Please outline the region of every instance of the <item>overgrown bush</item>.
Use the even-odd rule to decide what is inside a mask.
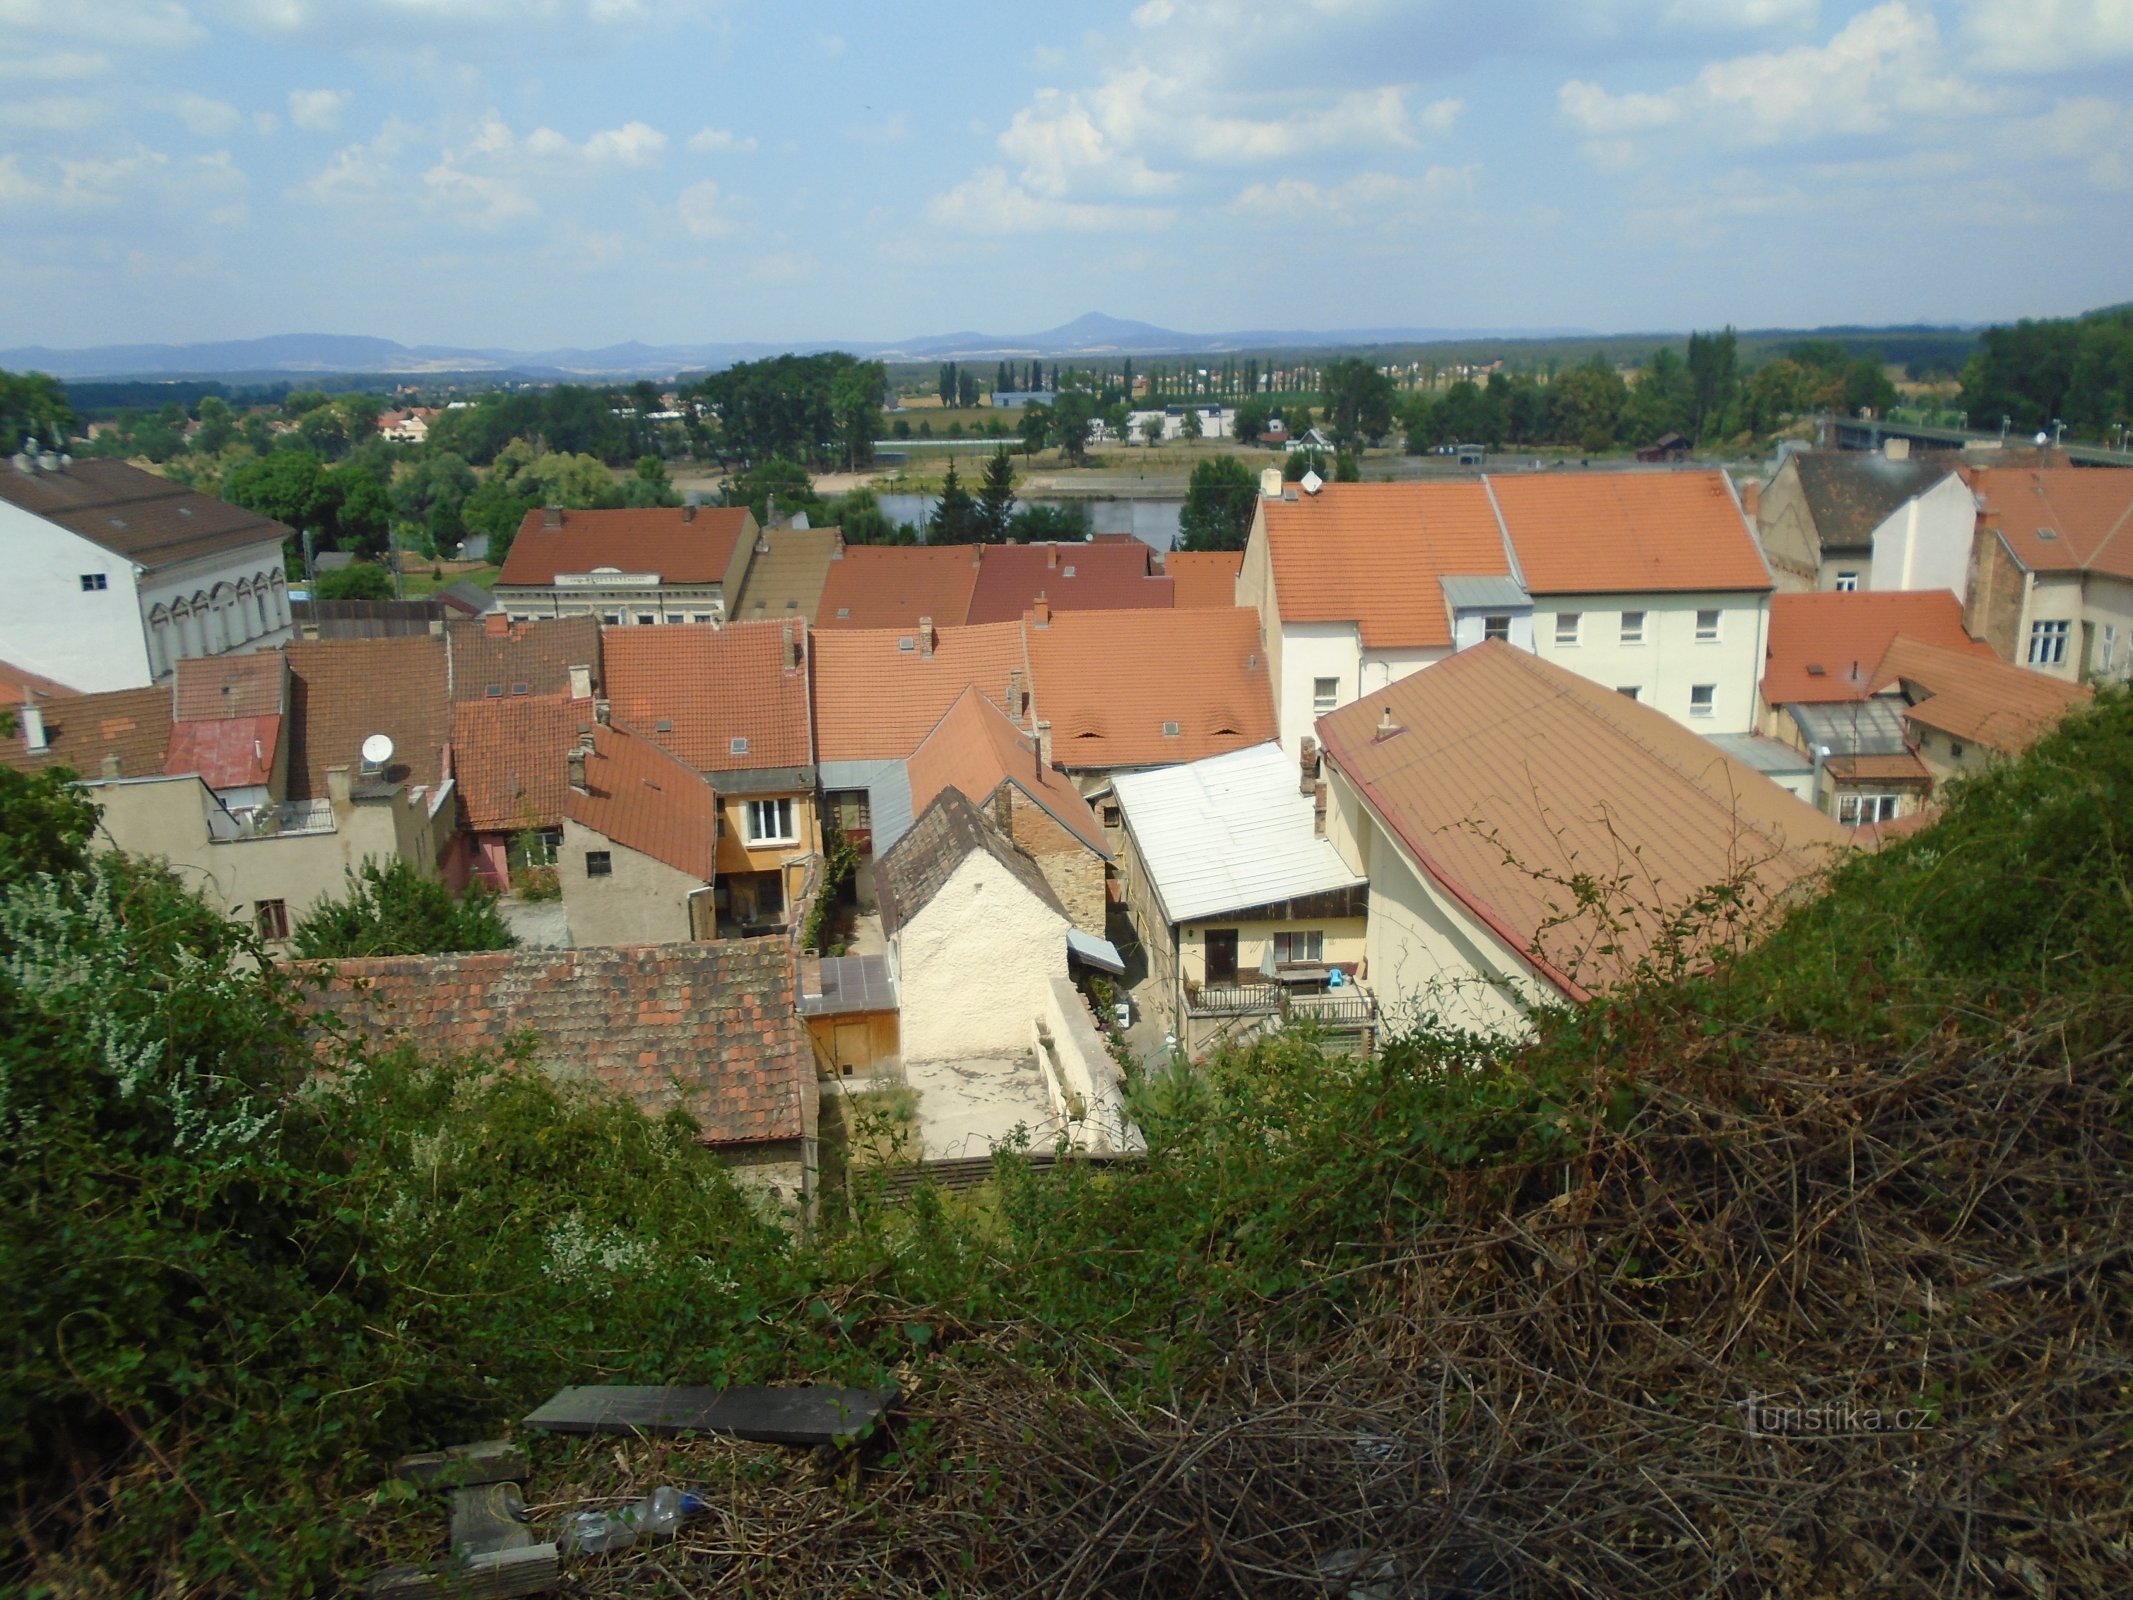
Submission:
[[[459,897],[440,881],[422,876],[409,861],[397,858],[382,867],[372,858],[349,870],[346,898],[321,901],[293,930],[292,947],[305,960],[506,950],[518,942],[503,918],[494,894],[477,882]]]

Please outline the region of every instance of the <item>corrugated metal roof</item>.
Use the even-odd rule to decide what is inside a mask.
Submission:
[[[1069,951],[1072,955],[1112,973],[1124,975],[1125,966],[1122,956],[1111,942],[1069,926],[1065,933]]]
[[[1113,789],[1141,859],[1171,919],[1183,922],[1305,895],[1353,887],[1365,881],[1349,870],[1329,841],[1313,835],[1313,797],[1300,791],[1298,765],[1271,742],[1180,766],[1116,777]]]
[[[1811,772],[1813,764],[1810,756],[1778,740],[1755,733],[1707,734],[1708,741],[1726,755],[1766,775],[1770,774]]]

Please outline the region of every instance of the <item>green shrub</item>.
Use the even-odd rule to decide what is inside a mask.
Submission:
[[[293,929],[292,946],[298,957],[322,959],[505,950],[518,943],[499,911],[494,894],[477,883],[458,898],[440,881],[424,877],[405,859],[396,859],[381,868],[374,859],[349,870],[346,898],[322,901]]]

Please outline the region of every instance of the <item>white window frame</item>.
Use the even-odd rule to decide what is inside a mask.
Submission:
[[[2107,624],[2102,627],[2100,660],[2097,667],[2100,672],[2110,672],[2115,664],[2118,636],[2116,626]]]
[[[1647,612],[1639,610],[1621,612],[1620,643],[1627,645],[1641,645],[1645,642]]]
[[[1842,826],[1861,826],[1895,820],[1898,815],[1901,796],[1894,793],[1849,793],[1838,796],[1838,820]]]
[[[1337,677],[1313,677],[1313,710],[1315,715],[1324,715],[1337,708],[1341,680]]]
[[[1695,637],[1697,642],[1719,642],[1721,637],[1722,611],[1718,609],[1698,609],[1695,618]]]
[[[1483,616],[1482,638],[1485,643],[1491,639],[1509,643],[1512,618],[1507,614],[1495,614]]]
[[[798,842],[795,803],[789,796],[745,801],[744,818],[744,843],[751,848],[791,845]],[[768,829],[764,828],[767,821],[774,825]]]
[[[1692,717],[1709,717],[1715,715],[1717,684],[1699,684],[1691,686],[1689,711]]]
[[[1859,571],[1840,571],[1835,575],[1834,588],[1836,592],[1856,592],[1859,588]]]
[[[2056,666],[2064,664],[2072,625],[2067,619],[2041,619],[2033,622],[2027,656],[2027,664],[2034,666]]]
[[[1582,612],[1559,612],[1555,614],[1554,642],[1557,647],[1577,647],[1581,642]]]
[[[1273,935],[1274,957],[1277,965],[1300,962],[1323,963],[1323,930],[1284,930]]]

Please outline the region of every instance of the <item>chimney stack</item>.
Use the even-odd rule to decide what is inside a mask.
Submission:
[[[830,530],[832,534],[830,559],[834,561],[843,559],[845,552],[845,541],[841,531],[841,526]]]
[[[569,787],[576,793],[589,794],[587,775],[587,751],[582,745],[567,751],[566,762]]]
[[[930,659],[934,656],[935,642],[933,620],[930,616],[922,616],[918,623],[918,637],[919,649],[922,659]]]
[[[1006,690],[1005,705],[1011,719],[1019,720],[1024,713],[1023,669],[1019,667],[1012,667],[1009,673]]]
[[[683,506],[681,519],[684,524],[693,523],[698,507],[698,503],[693,497]]]
[[[49,749],[49,741],[41,709],[33,695],[25,699],[19,710],[19,720],[26,750],[30,753],[41,753]]]
[[[101,763],[101,776],[107,780],[116,780],[124,774],[121,758],[115,753],[108,753],[103,756]]]
[[[1318,759],[1318,744],[1314,737],[1307,736],[1302,739],[1300,747],[1300,793],[1311,794],[1317,781]]]
[[[788,623],[783,626],[783,656],[785,671],[796,671],[800,665],[800,649],[795,627]]]
[[[1326,837],[1328,800],[1327,785],[1323,782],[1317,782],[1312,789],[1314,804],[1314,837],[1322,839]]]
[[[596,724],[600,726],[609,726],[611,721],[611,702],[603,698],[594,701],[594,715]],[[592,736],[589,732],[583,735],[586,748],[590,749]]]
[[[1284,485],[1282,469],[1275,467],[1263,468],[1259,476],[1260,493],[1263,499],[1282,499]]]
[[[1374,733],[1373,742],[1381,742],[1404,731],[1403,727],[1395,722],[1389,705],[1382,709],[1381,719]]]
[[[486,613],[483,619],[485,636],[493,638],[507,638],[512,630],[508,613],[499,610]]]
[[[1055,541],[1047,544],[1047,570],[1056,570],[1058,566],[1058,547]]]
[[[573,664],[568,667],[570,696],[574,700],[585,700],[592,698],[592,688],[589,664]]]
[[[1052,611],[1045,593],[1040,591],[1033,605],[1034,625],[1039,628],[1048,628],[1051,623]]]
[[[543,516],[542,525],[545,530],[560,530],[563,525],[563,513],[561,507],[554,505],[548,505],[543,508]]]
[[[1047,719],[1037,719],[1034,725],[1036,736],[1038,757],[1041,768],[1049,768],[1052,764],[1052,723]]]
[[[766,528],[775,525],[777,520],[777,506],[774,492],[770,492],[766,499],[766,514],[763,525]]]
[[[329,803],[337,810],[349,806],[352,802],[352,789],[349,769],[346,764],[326,767],[326,773]]]

